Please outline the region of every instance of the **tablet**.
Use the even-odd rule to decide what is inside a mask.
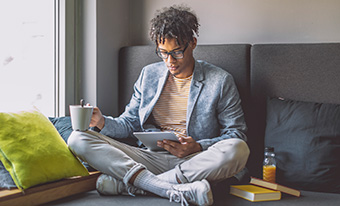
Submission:
[[[163,140],[165,139],[179,142],[178,138],[177,137],[174,133],[170,132],[133,132],[134,136],[138,138],[147,148],[153,151],[164,151],[166,150],[162,148],[157,146],[157,141],[159,140]]]

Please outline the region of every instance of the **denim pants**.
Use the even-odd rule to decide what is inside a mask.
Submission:
[[[233,176],[244,168],[249,155],[249,149],[247,145],[243,140],[234,138],[223,140],[216,143],[204,151],[192,154],[184,158],[179,158],[167,152],[160,152],[152,151],[127,145],[104,135],[93,131],[79,132],[81,131],[73,131],[68,140],[68,144],[71,151],[81,159],[86,162],[94,168],[117,179],[122,181],[127,184],[131,177],[138,171],[145,168],[156,175],[160,174],[169,170],[174,169],[178,179],[183,183],[193,182],[199,180],[206,179],[213,182],[226,179]]]

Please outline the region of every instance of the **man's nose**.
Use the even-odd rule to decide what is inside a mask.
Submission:
[[[177,61],[177,59],[176,59],[171,55],[169,54],[167,59],[165,60],[170,63],[173,62]]]

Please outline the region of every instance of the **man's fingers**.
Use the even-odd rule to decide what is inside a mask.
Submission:
[[[179,152],[178,148],[172,146],[168,144],[163,144],[163,148],[172,154],[178,157],[180,156],[178,154]]]
[[[175,147],[180,144],[180,143],[173,141],[164,139],[163,142],[163,143],[172,146],[170,147]]]
[[[179,137],[179,141],[182,143],[187,142],[195,142],[195,140],[190,136],[186,136],[188,137]]]
[[[157,141],[157,146],[160,147],[164,148],[164,145],[162,141]]]
[[[163,143],[162,147],[166,150],[170,152],[172,154],[173,154],[174,148],[175,147],[170,146],[172,145],[166,144]]]

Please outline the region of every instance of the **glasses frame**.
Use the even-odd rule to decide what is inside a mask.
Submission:
[[[157,46],[155,53],[156,51],[157,56],[158,56],[162,59],[168,59],[170,54],[174,59],[180,59],[184,58],[184,53],[187,48],[189,44],[190,43],[187,43],[183,50],[172,51],[168,52],[161,52],[165,54],[166,54],[166,58],[164,58],[161,54],[160,48],[159,50]],[[175,57],[174,55],[175,51],[176,53],[181,52],[182,56],[183,57]]]

